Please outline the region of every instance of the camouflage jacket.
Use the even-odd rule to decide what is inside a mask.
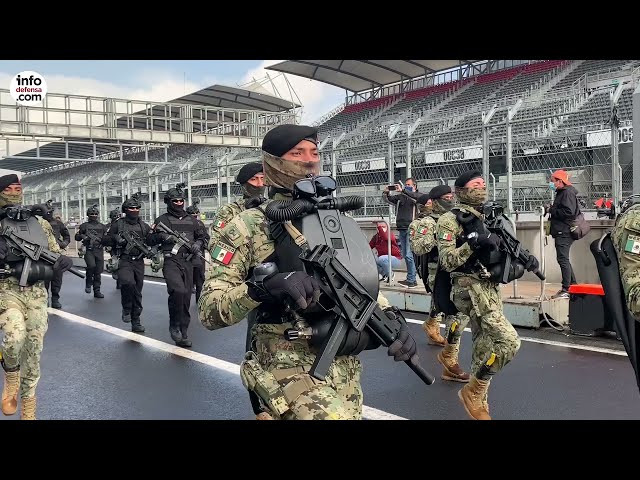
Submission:
[[[463,229],[457,220],[456,215],[452,210],[443,214],[439,219],[436,226],[436,231],[437,243],[439,254],[439,262],[443,269],[449,272],[453,272],[464,264],[471,256],[473,251],[467,242],[463,243],[460,247],[456,247],[458,237],[463,236]],[[481,215],[473,207],[463,204],[458,204],[453,208]]]
[[[415,219],[409,226],[409,239],[411,250],[417,255],[423,255],[430,252],[437,246],[436,233],[436,223],[439,216],[431,215]]]
[[[212,330],[233,325],[239,322],[252,310],[261,304],[249,297],[245,282],[252,268],[263,262],[274,254],[275,250],[274,242],[269,230],[269,223],[263,211],[268,201],[260,207],[245,210],[235,216],[223,227],[215,244],[211,244],[210,251],[213,264],[203,287],[201,298],[198,303],[199,317],[205,327]],[[378,300],[383,309],[391,306],[380,294]]]
[[[226,225],[230,223],[233,218],[245,210],[244,200],[240,200],[223,206],[217,211],[212,224],[209,229],[210,240],[209,241],[209,248],[217,244],[221,231]]]
[[[614,247],[618,257],[620,274],[627,306],[636,319],[640,318],[640,204],[636,204],[631,207],[623,214],[618,217],[611,236]]]

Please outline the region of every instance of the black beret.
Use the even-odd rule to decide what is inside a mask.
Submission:
[[[455,181],[455,186],[462,188],[470,181],[476,178],[482,178],[482,172],[475,170],[471,170],[461,174]]]
[[[421,194],[416,200],[417,203],[422,205],[426,205],[427,201],[430,199],[429,194]]]
[[[441,197],[446,194],[452,193],[451,187],[447,185],[439,185],[434,187],[430,190],[429,195],[428,195],[430,199],[437,199]]]
[[[245,165],[241,168],[236,176],[236,180],[240,185],[245,183],[258,173],[263,172],[263,166],[261,162],[252,162]]]
[[[12,184],[19,184],[21,183],[17,175],[15,174],[9,174],[0,177],[0,191],[4,190],[6,188]]]
[[[262,150],[272,155],[280,157],[285,154],[302,140],[309,140],[317,145],[317,128],[308,126],[288,124],[284,124],[276,127],[269,131],[263,139],[262,146]]]

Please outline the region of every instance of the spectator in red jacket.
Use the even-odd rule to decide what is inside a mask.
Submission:
[[[369,243],[377,258],[377,266],[378,272],[382,277],[380,281],[387,281],[389,270],[389,260],[392,268],[400,268],[402,256],[395,236],[392,232],[388,232],[388,228],[386,223],[378,223],[377,228],[377,232]],[[388,251],[388,235],[391,234],[391,257]],[[392,271],[392,280],[395,277]]]

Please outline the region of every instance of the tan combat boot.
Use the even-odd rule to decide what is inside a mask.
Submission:
[[[441,376],[442,380],[455,381],[463,383],[469,382],[470,376],[458,365],[458,345],[452,345],[447,343],[441,352],[437,356],[438,360],[443,366],[443,372]]]
[[[36,420],[35,414],[36,410],[36,397],[34,396],[32,397],[22,398],[21,420]]]
[[[444,346],[446,341],[444,337],[441,336],[439,322],[437,318],[430,318],[423,322],[423,329],[428,337],[428,344],[435,345]]]
[[[265,412],[261,412],[260,414],[256,415],[256,420],[274,420],[272,416],[269,413]]]
[[[2,413],[5,415],[12,415],[16,413],[17,409],[17,399],[20,381],[20,371],[18,370],[14,372],[4,372],[4,386],[2,394]]]
[[[484,398],[489,386],[489,380],[479,380],[474,376],[470,378],[470,382],[457,393],[466,411],[471,418],[478,420],[491,420],[488,410],[488,403],[484,404]]]

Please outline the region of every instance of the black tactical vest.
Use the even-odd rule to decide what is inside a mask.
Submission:
[[[101,224],[100,222],[94,221],[90,221],[83,224],[87,233],[91,232],[95,236],[102,239],[103,236],[106,229],[105,225]],[[102,245],[98,242],[93,239],[90,239],[90,242],[86,249],[92,251],[102,251]]]
[[[48,240],[45,232],[36,217],[31,217],[24,221],[15,220],[4,217],[1,222],[3,228],[10,226],[14,231],[16,235],[29,242],[34,243],[48,249],[49,247]],[[40,280],[51,280],[53,276],[53,266],[43,261],[32,262],[29,276],[27,281],[31,286]],[[24,261],[23,257],[15,254],[10,248],[5,263],[18,272],[12,275],[19,277]]]
[[[197,224],[195,219],[191,215],[185,214],[185,216],[180,219],[170,214],[166,214],[158,219],[168,226],[168,227],[177,232],[183,233],[186,238],[188,238],[189,242],[193,243],[195,239],[195,232],[197,228]],[[161,249],[165,252],[170,252],[173,247],[173,242],[168,244],[163,244]]]
[[[147,234],[149,229],[144,227],[141,219],[138,219],[135,224],[131,224],[126,221],[125,218],[120,218],[113,223],[117,222],[118,232],[124,232],[124,231],[136,233],[143,243],[145,242],[145,238]],[[133,248],[129,251],[128,255],[135,257],[139,256],[143,252],[140,252],[138,248]],[[125,247],[117,247],[117,254],[120,255],[124,252]]]

